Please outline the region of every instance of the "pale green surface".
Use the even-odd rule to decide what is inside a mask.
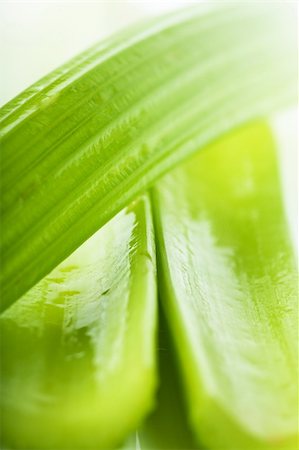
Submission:
[[[2,369],[1,388],[1,421],[2,441],[8,448],[66,450],[110,448],[120,443],[141,421],[152,408],[156,379],[155,345],[156,313],[156,280],[155,257],[150,205],[147,196],[120,213],[73,254],[0,317]]]
[[[154,190],[154,204],[164,287],[163,302],[180,358],[194,431],[210,449],[255,450],[267,448],[296,449],[298,418],[298,372],[297,270],[282,205],[274,142],[266,125],[250,125],[215,144],[163,179]]]
[[[2,272],[1,277],[1,309],[7,307],[66,257],[146,187],[173,166],[227,130],[248,119],[280,107],[296,97],[296,39],[292,12],[280,5],[248,6],[243,4],[202,16],[202,8],[196,8],[153,21],[147,26],[138,27],[94,48],[29,89],[1,110],[1,235]]]

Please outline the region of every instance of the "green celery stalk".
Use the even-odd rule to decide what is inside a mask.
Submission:
[[[296,36],[291,8],[282,5],[248,6],[243,4],[213,10],[204,14],[199,6],[151,22],[143,27],[139,26],[95,47],[35,85],[19,96],[0,111],[1,138],[0,143],[1,170],[0,185],[2,201],[0,247],[2,266],[0,282],[2,311],[55,267],[91,235],[166,171],[229,129],[249,119],[281,107],[296,97],[297,72],[296,61]]]
[[[192,426],[199,439],[210,449],[248,450],[273,449],[295,449],[298,436],[298,383],[298,360],[297,337],[298,323],[296,301],[298,294],[296,264],[282,203],[274,140],[267,124],[251,124],[229,135],[213,145],[167,176],[154,188],[153,194],[160,267],[158,271],[163,287],[162,300],[179,356],[185,387]]]
[[[7,448],[48,450],[101,449],[113,448],[121,443],[140,423],[153,406],[153,398],[156,385],[155,339],[156,321],[156,273],[153,232],[149,199],[144,197],[121,212],[74,253],[4,313],[0,316],[2,369],[1,374],[1,442]]]

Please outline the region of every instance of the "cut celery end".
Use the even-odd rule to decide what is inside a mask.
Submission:
[[[270,131],[265,124],[253,124],[235,132],[215,144],[163,179],[153,191],[153,195],[164,290],[162,299],[179,355],[193,427],[199,438],[211,449],[295,449],[297,440],[297,325],[296,299],[298,294],[295,259],[282,205],[274,142]]]
[[[9,448],[28,449],[103,449],[112,448],[121,443],[128,433],[135,429],[148,411],[152,409],[156,380],[155,346],[156,312],[156,275],[153,233],[149,199],[144,197],[118,215],[1,316],[2,358],[1,399],[2,442]]]

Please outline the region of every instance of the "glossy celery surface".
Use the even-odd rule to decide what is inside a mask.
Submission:
[[[134,430],[152,407],[156,381],[155,344],[156,312],[156,273],[153,234],[149,198],[143,198],[119,214],[0,317],[2,366],[1,385],[1,422],[2,444],[10,449],[105,449],[114,448]]]
[[[2,311],[50,271],[157,178],[188,155],[197,150],[228,129],[250,118],[281,106],[296,98],[297,75],[295,21],[291,9],[282,5],[235,5],[215,9],[202,15],[202,7],[196,7],[140,25],[96,46],[39,82],[0,110],[1,201],[1,222],[0,247],[2,266],[0,281]]]
[[[267,125],[257,124],[247,126],[208,148],[159,182],[153,193],[161,267],[160,275],[164,288],[162,299],[179,355],[193,429],[209,449],[296,449],[297,437],[298,336],[297,303],[298,290],[295,261],[282,204],[274,141]]]

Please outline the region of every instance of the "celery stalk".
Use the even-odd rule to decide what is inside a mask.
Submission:
[[[153,190],[154,207],[161,268],[159,275],[163,285],[162,300],[179,356],[187,395],[191,422],[198,437],[210,449],[250,450],[267,449],[295,449],[298,436],[297,410],[298,386],[298,368],[297,335],[298,325],[296,301],[298,293],[296,264],[282,203],[274,140],[266,124],[252,124],[229,135],[165,177]]]
[[[15,304],[0,316],[2,369],[1,382],[1,440],[8,448],[65,450],[82,449],[105,449],[112,448],[121,443],[151,409],[156,382],[155,343],[156,313],[156,277],[154,245],[149,198],[144,197],[120,213]]]
[[[0,248],[2,263],[0,282],[2,310],[15,301],[160,176],[175,165],[229,129],[249,119],[281,107],[296,99],[297,72],[296,59],[296,33],[291,9],[283,5],[269,5],[242,5],[214,9],[204,14],[198,6],[138,27],[95,47],[34,86],[0,110],[1,203],[1,223]]]

